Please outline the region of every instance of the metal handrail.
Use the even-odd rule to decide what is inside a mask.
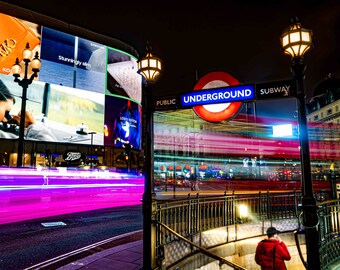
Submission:
[[[305,231],[303,230],[296,230],[295,232],[294,230],[294,235],[296,246],[298,250],[298,252],[300,259],[303,264],[305,268],[306,270],[307,268],[307,263],[303,256],[300,245],[298,237],[299,234],[305,234]]]
[[[239,220],[240,213],[238,207],[241,204],[246,204],[250,210],[256,223],[262,224],[262,235],[265,231],[265,224],[284,219],[296,219],[299,228],[301,227],[299,216],[300,210],[298,206],[301,202],[301,193],[297,192],[288,192],[271,194],[269,192],[250,195],[248,194],[225,194],[221,196],[215,196],[201,197],[197,196],[175,201],[157,202],[157,213],[156,218],[159,223],[164,225],[171,230],[186,239],[197,234],[214,228],[225,227],[235,231],[235,236],[229,239],[229,232],[225,243],[246,239],[238,236],[239,224],[244,222],[248,223],[252,219]],[[337,245],[336,240],[340,239],[340,232],[340,222],[336,223],[337,228],[330,227],[330,224],[335,224],[332,220],[340,215],[339,199],[333,201],[319,202],[319,218],[320,224],[318,224],[321,242],[319,246],[321,257],[323,257],[322,249],[326,250],[326,246],[328,243],[334,246]],[[163,247],[177,240],[173,233],[161,226],[157,230],[157,247]],[[334,261],[334,255],[326,255],[322,262],[327,265]],[[322,201],[327,200],[328,196],[327,192],[322,192]],[[301,261],[304,265],[306,263],[300,254]],[[248,234],[247,238],[255,235]],[[171,261],[177,262],[174,257]],[[176,246],[170,248],[173,250]]]
[[[168,226],[161,222],[157,221],[157,224],[161,226],[180,239],[188,243],[196,248],[200,250],[200,252],[214,259],[219,261],[219,265],[227,264],[229,266],[233,267],[234,269],[241,270],[247,270],[247,269],[243,267],[225,259],[224,258],[219,256],[200,246],[196,244],[179,234],[175,231],[168,227]]]
[[[321,269],[327,269],[333,263],[337,261],[340,255],[339,249],[340,243],[340,224],[339,220],[340,214],[340,198],[335,200],[329,200],[321,202],[318,206],[319,226],[318,233],[319,231],[319,243],[320,259],[322,267]]]
[[[273,220],[284,219],[298,216],[296,205],[301,199],[301,195],[295,192],[291,193],[276,193],[272,196],[268,193],[260,193],[256,195],[243,194],[235,195],[214,196],[204,197],[195,197],[181,200],[157,203],[157,220],[165,224],[180,234],[186,236],[191,235],[208,230],[229,225],[235,225],[244,222],[238,206],[242,204],[246,204],[251,212],[261,220]],[[162,237],[165,242],[159,243],[161,245],[171,242],[171,237]]]

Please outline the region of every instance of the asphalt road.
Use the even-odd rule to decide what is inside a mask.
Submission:
[[[27,268],[42,262],[100,241],[130,232],[142,229],[142,206],[136,206],[120,207],[97,211],[93,211],[84,213],[77,213],[56,217],[17,223],[13,223],[0,226],[0,270],[18,270]],[[50,222],[62,222],[67,225],[45,227],[40,223],[47,223]]]

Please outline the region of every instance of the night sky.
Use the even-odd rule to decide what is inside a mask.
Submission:
[[[309,99],[315,87],[331,72],[335,77],[340,78],[340,1],[336,0],[332,1],[293,1],[289,0],[261,1],[212,0],[208,1],[101,1],[82,1],[78,0],[66,1],[58,1],[54,0],[44,1],[35,0],[25,1],[10,0],[5,2],[19,5],[61,20],[120,40],[134,47],[140,55],[143,54],[146,42],[150,41],[155,54],[163,60],[164,69],[163,74],[154,90],[157,96],[187,92],[192,90],[198,78],[211,71],[221,70],[231,73],[242,83],[255,83],[291,79],[289,56],[282,54],[280,47],[280,36],[289,25],[292,17],[298,16],[304,28],[313,30],[314,48],[304,57],[307,65],[305,87]]]

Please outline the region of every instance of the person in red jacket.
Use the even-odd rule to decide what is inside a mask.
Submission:
[[[261,270],[286,270],[285,261],[290,261],[291,257],[286,245],[285,244],[278,235],[280,232],[274,227],[269,227],[267,230],[267,238],[259,242],[256,249],[255,258],[256,263],[261,266]]]

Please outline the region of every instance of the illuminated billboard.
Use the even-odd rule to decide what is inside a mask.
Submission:
[[[78,37],[45,27],[43,26],[42,31],[41,54],[42,68],[40,72],[40,80],[54,84],[103,93],[105,88],[106,52],[106,46]]]
[[[0,95],[1,104],[4,110],[4,115],[0,114],[0,138],[17,139],[19,126],[14,120],[20,117],[22,89],[15,81],[11,73],[11,68],[17,58],[21,61],[23,48],[29,43],[31,51],[39,53],[42,65],[38,76],[28,88],[26,106],[26,122],[25,139],[42,141],[89,144],[91,143],[91,133],[93,133],[93,144],[98,145],[122,146],[113,139],[104,138],[104,122],[106,123],[106,113],[112,114],[113,108],[117,109],[122,105],[132,104],[132,108],[136,113],[130,119],[129,126],[133,121],[136,126],[131,125],[131,133],[136,134],[134,139],[133,148],[140,149],[140,110],[142,79],[137,72],[137,59],[133,56],[118,49],[47,27],[18,19],[4,14],[0,14],[0,27],[5,30],[0,33],[0,38],[4,41],[0,48]],[[106,127],[112,128],[116,124],[109,119]],[[79,129],[84,127],[83,132],[79,133]],[[139,119],[134,122],[133,117]]]
[[[105,126],[107,130],[106,136],[104,136],[104,141],[105,145],[112,146],[121,147],[125,147],[126,144],[130,144],[132,148],[139,149],[141,148],[141,108],[138,104],[127,99],[118,98],[114,96],[106,96],[105,105]]]
[[[142,78],[137,72],[138,68],[136,59],[129,55],[125,54],[120,51],[108,48],[107,77],[107,93],[117,95],[124,96],[132,99],[140,103],[141,103],[141,94]]]
[[[14,17],[4,14],[0,13],[0,28],[1,26],[0,39],[1,44],[0,47],[0,73],[5,74],[10,74],[12,65],[15,63],[17,57],[20,62],[22,59],[22,52],[25,48],[27,43],[29,43],[32,49],[36,48],[40,43],[40,34],[38,28],[36,24],[30,25]]]

